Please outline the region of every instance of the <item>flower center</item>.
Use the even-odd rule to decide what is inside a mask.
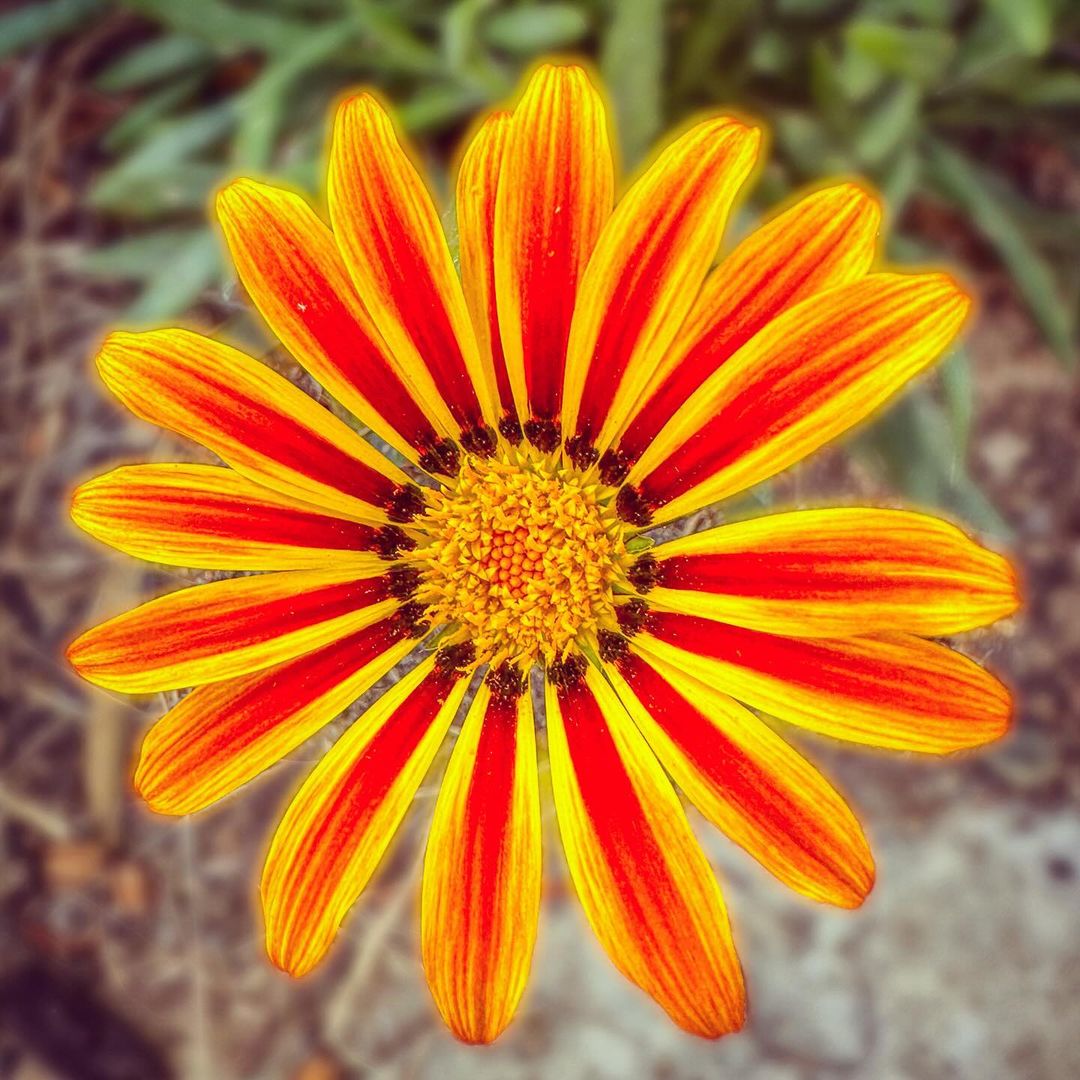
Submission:
[[[467,461],[455,482],[432,497],[430,509],[416,523],[427,535],[407,557],[421,572],[417,600],[428,605],[427,617],[435,624],[451,624],[445,642],[469,641],[475,647],[477,663],[517,663],[524,671],[534,662],[549,664],[565,655],[573,644],[595,647],[599,631],[617,629],[612,586],[623,582],[631,561],[623,543],[623,526],[615,513],[611,490],[570,467],[532,450],[510,450],[493,459]]]

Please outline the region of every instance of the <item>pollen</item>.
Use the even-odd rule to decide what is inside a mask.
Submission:
[[[416,523],[426,535],[406,558],[421,572],[416,599],[425,604],[432,624],[450,624],[444,642],[468,641],[475,647],[477,663],[550,664],[564,657],[573,646],[595,649],[600,631],[617,629],[614,599],[616,591],[632,591],[625,578],[633,560],[624,547],[623,526],[614,509],[613,491],[553,456],[507,449],[497,458],[467,461],[455,482],[432,496],[425,517]]]

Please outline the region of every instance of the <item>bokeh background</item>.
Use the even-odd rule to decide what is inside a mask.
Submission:
[[[332,1080],[349,1077],[636,1078],[1069,1080],[1080,1075],[1080,403],[1073,368],[1080,280],[1080,10],[1077,0],[602,0],[557,3],[399,0],[39,0],[0,6],[0,1012],[0,1076],[28,1080]],[[343,723],[237,796],[193,820],[156,819],[129,796],[128,767],[141,730],[169,702],[121,699],[77,683],[59,657],[76,630],[193,577],[135,563],[80,538],[66,520],[66,497],[76,481],[116,462],[191,458],[199,451],[121,414],[89,373],[89,359],[106,328],[181,323],[224,334],[294,375],[249,313],[204,210],[212,189],[233,174],[273,174],[318,193],[327,106],[344,87],[371,83],[390,99],[445,198],[454,143],[478,112],[506,98],[533,59],[552,50],[589,58],[609,86],[624,166],[632,170],[665,128],[704,108],[727,105],[765,121],[772,134],[771,159],[731,232],[738,236],[771,204],[814,177],[867,174],[888,202],[892,263],[954,265],[981,295],[981,315],[964,345],[879,420],[725,512],[730,517],[770,506],[868,503],[933,507],[1017,555],[1028,596],[1023,616],[962,642],[1017,688],[1017,730],[990,751],[940,761],[854,751],[808,736],[798,742],[837,779],[861,813],[880,862],[877,890],[858,913],[833,912],[793,896],[709,830],[700,832],[724,881],[752,997],[748,1031],[712,1045],[684,1035],[608,966],[574,902],[549,819],[547,897],[531,987],[516,1022],[494,1049],[460,1047],[442,1030],[424,987],[417,952],[416,880],[435,781],[429,781],[392,852],[321,970],[301,983],[274,972],[263,958],[254,886],[266,837],[284,798]]]

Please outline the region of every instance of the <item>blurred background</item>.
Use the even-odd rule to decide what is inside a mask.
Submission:
[[[0,6],[0,1077],[24,1080],[343,1080],[350,1077],[637,1078],[1066,1080],[1080,1075],[1080,400],[1073,371],[1080,286],[1080,10],[1077,0],[587,0],[561,3],[397,0],[42,0]],[[427,996],[417,953],[417,880],[433,780],[325,965],[301,983],[274,972],[264,959],[254,889],[264,844],[283,799],[342,724],[243,792],[194,820],[156,819],[129,796],[128,766],[141,731],[169,702],[122,699],[77,683],[60,653],[77,630],[183,581],[183,572],[143,566],[77,536],[65,517],[71,486],[117,462],[193,458],[197,450],[120,413],[89,372],[89,359],[106,328],[181,323],[224,334],[294,375],[249,313],[205,212],[209,194],[230,175],[270,173],[318,194],[327,108],[343,87],[371,83],[394,103],[446,206],[453,146],[477,113],[506,98],[534,57],[553,51],[587,57],[606,79],[625,168],[632,169],[667,127],[704,108],[727,105],[764,121],[773,135],[770,160],[731,234],[746,232],[766,208],[812,178],[869,175],[888,202],[890,262],[955,266],[981,296],[981,315],[964,345],[880,420],[754,494],[754,506],[868,503],[932,507],[1017,555],[1028,600],[1020,619],[965,638],[962,646],[1013,684],[1021,702],[1015,733],[987,752],[940,761],[846,750],[821,738],[797,741],[836,778],[861,813],[880,863],[877,890],[858,913],[833,912],[793,896],[709,830],[699,830],[724,882],[752,996],[749,1030],[712,1045],[684,1035],[608,966],[574,901],[551,833],[547,896],[531,986],[516,1022],[493,1049],[463,1048],[446,1035]]]

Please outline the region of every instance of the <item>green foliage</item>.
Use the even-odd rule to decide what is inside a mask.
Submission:
[[[1046,339],[1066,362],[1074,352],[1079,227],[1074,215],[1036,205],[987,163],[1017,133],[1080,150],[1080,75],[1070,63],[1080,40],[1080,5],[1063,0],[455,0],[78,0],[44,0],[0,17],[0,54],[31,47],[116,11],[131,13],[136,31],[97,76],[101,91],[129,96],[130,104],[105,139],[115,161],[98,176],[92,203],[140,233],[93,257],[95,272],[133,278],[144,286],[132,316],[161,319],[182,310],[223,272],[203,216],[214,187],[230,175],[267,172],[313,190],[320,186],[326,109],[345,86],[372,83],[394,102],[407,132],[432,139],[434,181],[444,191],[446,150],[476,112],[506,100],[525,68],[550,50],[596,58],[617,116],[623,165],[632,170],[664,128],[705,109],[727,106],[761,119],[773,134],[772,154],[747,217],[810,181],[837,173],[869,175],[886,197],[892,228],[902,231],[912,202],[943,204],[971,226],[997,255]],[[958,358],[860,442],[910,494],[994,522],[961,467],[971,404],[965,362]],[[935,262],[940,253],[901,242],[888,251],[891,261]]]

